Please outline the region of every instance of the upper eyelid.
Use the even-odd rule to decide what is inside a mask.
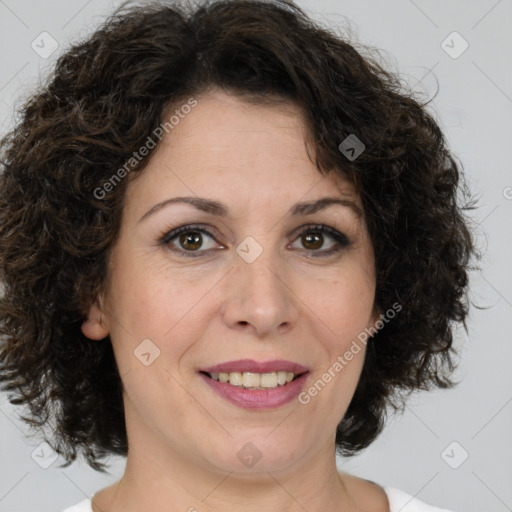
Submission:
[[[215,238],[215,234],[221,234],[219,230],[218,230],[212,226],[200,224],[186,224],[167,230],[160,239],[163,241],[170,240],[175,237],[182,232],[193,231],[198,231],[203,232],[207,234],[213,238]]]

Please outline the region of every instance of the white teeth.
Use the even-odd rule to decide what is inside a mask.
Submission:
[[[259,385],[264,388],[273,388],[277,386],[278,385],[282,385],[285,383],[280,383],[277,373],[278,372],[271,372],[273,373],[269,373],[261,374],[260,378],[260,382]],[[284,372],[279,372],[282,373],[286,373]]]
[[[287,372],[282,371],[278,371],[280,372],[277,372],[277,384],[280,385],[284,385],[287,381]]]
[[[253,389],[262,389],[275,388],[278,386],[282,386],[293,380],[296,374],[292,372],[278,371],[279,372],[262,373],[264,374],[250,372],[212,373],[210,375],[212,379],[217,380],[224,383],[228,383],[235,386]]]
[[[245,371],[242,375],[242,385],[247,388],[250,387],[256,387],[260,386],[260,375],[256,373],[246,372]]]
[[[229,382],[232,384],[236,386],[242,386],[243,382],[243,374],[239,372],[233,372],[229,374]]]

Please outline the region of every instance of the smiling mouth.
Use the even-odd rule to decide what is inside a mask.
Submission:
[[[307,372],[299,373],[281,371],[264,373],[246,372],[228,372],[212,373],[201,371],[201,373],[216,381],[228,384],[235,387],[247,389],[262,390],[274,389],[285,386]]]

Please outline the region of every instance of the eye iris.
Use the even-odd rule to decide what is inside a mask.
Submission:
[[[194,250],[199,248],[202,244],[202,235],[198,232],[188,232],[180,235],[179,241],[182,247],[188,250]]]
[[[323,238],[322,234],[316,233],[312,234],[310,233],[302,236],[303,240],[305,243],[306,248],[311,249],[316,249],[321,248],[321,247],[323,243]]]

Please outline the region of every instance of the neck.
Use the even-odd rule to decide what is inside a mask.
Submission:
[[[162,454],[156,456],[130,451],[123,477],[100,498],[100,492],[93,501],[93,510],[104,512],[138,512],[145,509],[154,512],[168,512],[172,510],[181,510],[189,512],[237,512],[242,509],[246,512],[266,511],[271,512],[303,512],[307,510],[355,511],[357,508],[335,464],[335,457],[319,456],[302,465],[285,470],[242,473],[213,471],[201,464],[194,464],[173,454],[172,461],[166,461]]]

